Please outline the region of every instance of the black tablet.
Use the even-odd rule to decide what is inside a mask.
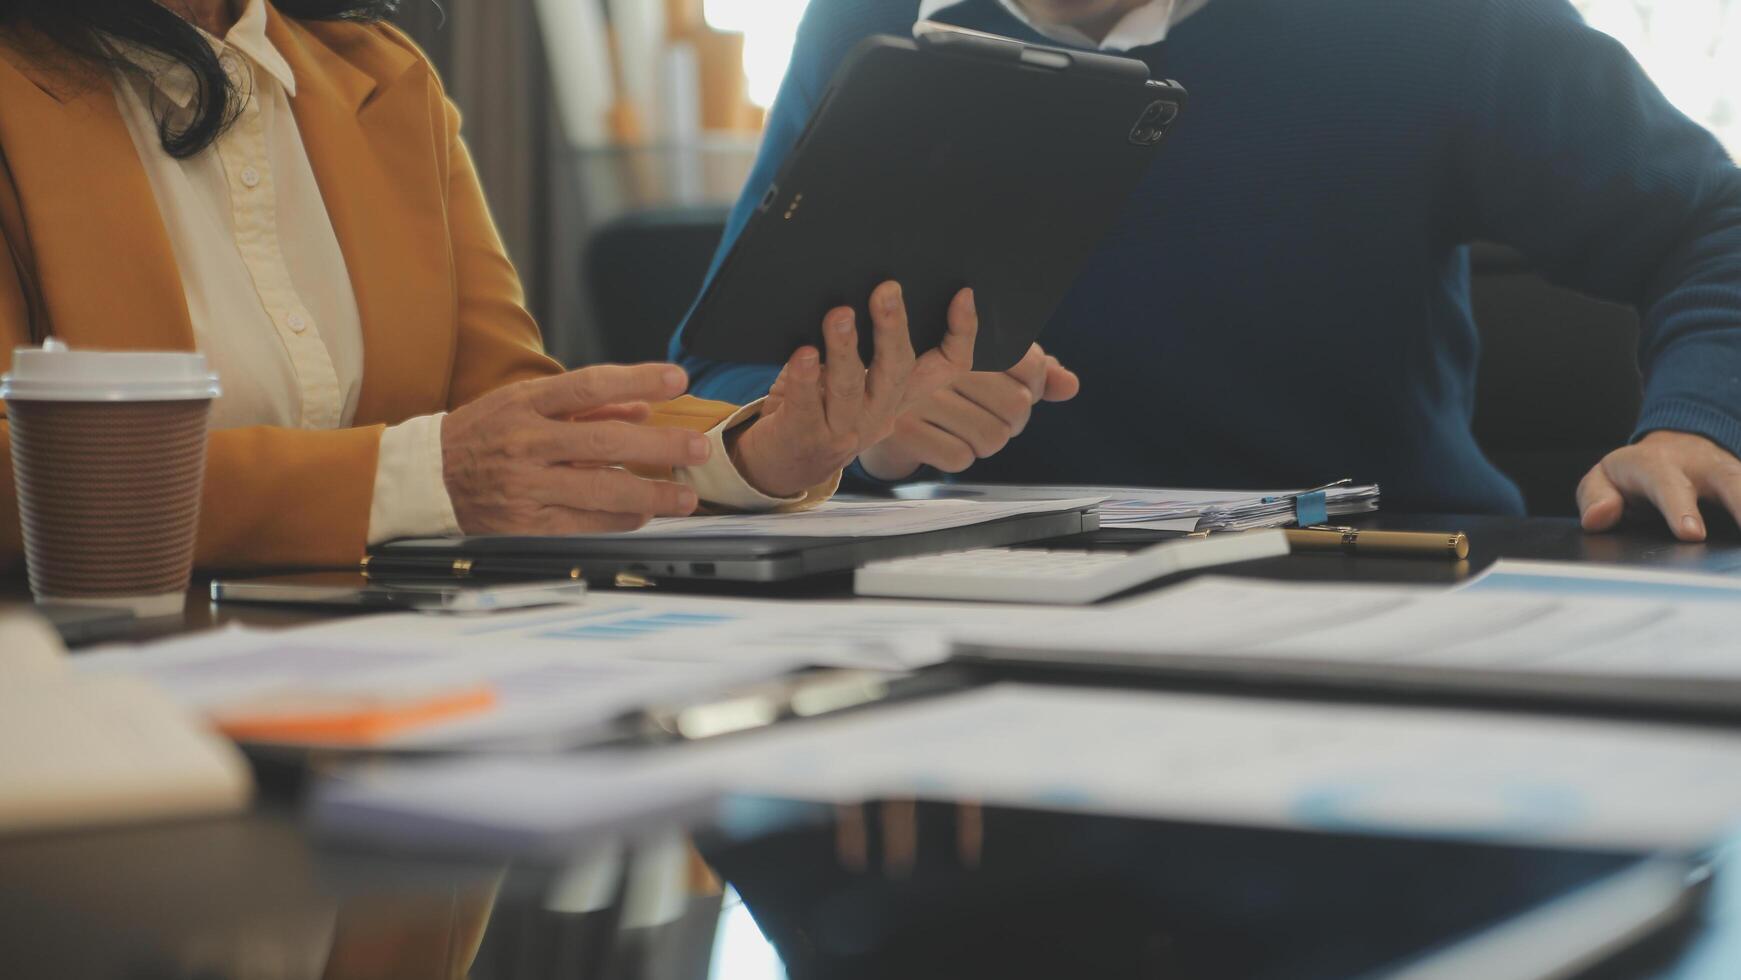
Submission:
[[[871,357],[867,300],[874,287],[891,278],[903,284],[915,350],[923,353],[945,336],[948,302],[964,286],[975,290],[981,323],[975,363],[978,370],[1008,370],[1025,354],[1074,282],[1080,267],[1108,232],[1185,107],[1186,92],[1175,82],[1152,80],[1143,61],[1031,44],[923,22],[912,40],[880,35],[863,41],[841,66],[793,151],[693,312],[683,335],[687,350],[704,357],[741,362],[783,363],[800,345],[820,344],[822,316],[837,305],[859,310],[864,356]]]

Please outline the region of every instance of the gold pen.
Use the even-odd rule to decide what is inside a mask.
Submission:
[[[1298,551],[1334,551],[1352,555],[1437,558],[1453,561],[1467,560],[1469,553],[1469,540],[1465,533],[1374,531],[1342,527],[1313,527],[1304,529],[1287,529],[1286,534],[1291,547]]]

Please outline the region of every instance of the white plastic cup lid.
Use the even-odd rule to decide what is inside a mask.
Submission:
[[[171,401],[214,399],[221,394],[218,377],[211,372],[203,354],[183,352],[122,352],[85,350],[75,351],[51,337],[41,348],[16,348],[10,373],[0,376],[0,397],[8,400],[87,402]]]

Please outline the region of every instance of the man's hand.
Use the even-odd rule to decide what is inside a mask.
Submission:
[[[906,479],[925,464],[949,473],[961,473],[977,460],[992,457],[1026,429],[1035,405],[1041,401],[1060,402],[1071,400],[1080,392],[1080,379],[1036,344],[1015,367],[1006,372],[980,372],[967,375],[929,397],[897,420],[892,434],[861,454],[860,461],[869,475],[884,480]]]
[[[1634,444],[1611,453],[1583,479],[1576,494],[1584,528],[1595,533],[1616,527],[1628,502],[1647,502],[1663,515],[1675,535],[1685,542],[1701,542],[1708,533],[1698,505],[1701,499],[1720,503],[1741,521],[1741,460],[1702,436],[1670,431],[1656,431]]]
[[[562,534],[616,532],[638,529],[652,516],[685,516],[695,511],[697,500],[694,490],[674,483],[642,479],[620,468],[627,463],[661,467],[700,465],[711,455],[707,438],[697,433],[642,425],[650,413],[646,403],[675,399],[687,389],[687,375],[673,365],[653,364],[632,367],[600,366],[504,387],[446,416],[442,428],[444,479],[461,529],[468,534]]]
[[[815,348],[805,347],[795,353],[772,388],[760,417],[730,445],[732,456],[746,480],[760,492],[776,497],[792,497],[829,479],[867,448],[889,437],[900,415],[971,371],[978,326],[977,310],[971,290],[961,290],[948,310],[948,332],[937,349],[916,358],[911,342],[907,313],[900,285],[890,281],[878,287],[870,299],[876,353],[868,371],[860,360],[854,312],[849,308],[834,309],[824,317],[826,365]]]

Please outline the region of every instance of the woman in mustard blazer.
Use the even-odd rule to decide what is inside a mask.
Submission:
[[[826,361],[815,348],[797,352],[769,400],[744,408],[680,397],[688,382],[674,366],[596,367],[565,374],[543,352],[459,134],[459,118],[422,53],[381,19],[394,0],[0,0],[0,362],[52,335],[79,349],[201,349],[218,369],[226,395],[215,405],[197,557],[201,565],[340,565],[354,562],[371,543],[395,536],[449,533],[579,533],[634,528],[652,516],[689,513],[699,505],[768,510],[809,506],[833,492],[841,467],[892,431],[899,415],[970,369],[976,320],[970,292],[956,298],[948,341],[920,359],[909,346],[900,287],[886,283],[871,299],[878,356],[867,370],[858,357],[851,310],[835,310],[825,322]],[[0,565],[16,564],[22,549],[9,453],[0,457]]]

